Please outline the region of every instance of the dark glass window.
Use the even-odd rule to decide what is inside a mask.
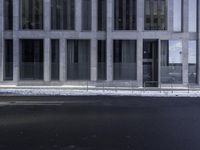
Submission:
[[[51,79],[54,80],[59,80],[59,69],[60,71],[59,66],[59,40],[55,39],[51,40]]]
[[[4,51],[5,55],[4,62],[4,80],[13,80],[13,40],[5,40],[5,47]]]
[[[106,80],[106,41],[104,40],[99,40],[98,43],[98,80]]]
[[[67,43],[67,79],[70,80],[90,80],[90,41],[88,40],[68,40]]]
[[[136,0],[115,0],[114,7],[114,29],[117,30],[136,30]]]
[[[98,0],[98,30],[101,31],[105,31],[106,29],[106,11],[107,13],[106,9],[107,11],[106,4],[106,0]]]
[[[167,30],[167,1],[165,0],[145,0],[145,11],[144,9],[145,15],[145,22],[144,20],[145,26],[145,30]]]
[[[43,0],[20,0],[21,4],[20,2],[21,9],[20,7],[20,28],[23,29],[43,29]]]
[[[43,44],[43,40],[31,40],[27,39],[25,40],[21,40],[20,63],[20,79],[23,80],[43,80],[43,63],[44,59]]]
[[[58,29],[65,30],[72,30],[74,29],[75,19],[75,1],[73,0],[51,0],[51,28],[54,30],[60,30]]]
[[[114,80],[135,80],[137,79],[136,74],[137,76],[136,56],[136,41],[134,40],[115,40],[114,43],[113,56],[114,56],[113,60],[114,64]]]
[[[92,5],[91,4],[91,0],[82,0],[82,30],[91,30],[91,13],[92,15],[91,10]]]
[[[5,0],[4,3],[4,26],[5,30],[12,30],[13,28],[13,0]]]

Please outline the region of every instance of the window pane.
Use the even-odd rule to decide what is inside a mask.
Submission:
[[[23,80],[43,80],[43,40],[21,40],[21,50],[20,67],[20,79]]]
[[[114,3],[114,29],[117,30],[136,30],[136,0],[115,0]]]
[[[4,22],[5,30],[12,30],[13,26],[13,1],[11,0],[5,0],[4,3]]]
[[[106,80],[106,41],[104,40],[99,40],[98,43],[98,80]]]
[[[51,40],[51,79],[54,80],[59,80],[59,69],[60,71],[59,66],[59,40],[55,39],[56,40]]]
[[[68,40],[67,43],[67,79],[70,80],[90,80],[90,41],[88,40]]]
[[[145,0],[145,30],[166,30],[167,28],[167,4],[166,0]]]
[[[189,0],[189,32],[196,32],[197,28],[197,0]]]
[[[113,61],[114,65],[114,80],[134,80],[138,79],[136,77],[137,68],[136,70],[136,41],[128,40],[115,40],[114,43],[113,55],[114,57]]]
[[[97,19],[98,23],[98,30],[101,31],[105,31],[106,29],[106,11],[107,13],[106,9],[107,11],[106,6],[106,0],[98,0],[98,21]]]
[[[173,83],[174,84],[181,84],[182,82],[182,41],[175,40],[173,41],[161,41],[161,83],[165,83],[169,84]]]
[[[82,30],[91,30],[91,0],[83,0],[82,3]]]
[[[60,30],[58,29],[67,30],[73,30],[74,28],[74,21],[75,7],[74,0],[51,0],[51,28],[54,30]]]
[[[198,43],[194,40],[190,41],[189,42],[189,47],[188,51],[189,49],[188,56],[189,58],[188,59],[189,71],[188,76],[189,74],[188,80],[189,78],[189,83],[197,83],[197,44],[195,43]]]
[[[20,0],[21,4],[20,2],[21,7],[20,10],[21,11],[20,16],[20,28],[23,29],[43,29],[43,0]]]
[[[179,32],[183,31],[182,30],[182,0],[176,0],[172,1],[174,2],[173,12],[174,10],[173,15],[174,13],[173,20],[173,27],[174,31]]]
[[[5,47],[4,51],[5,55],[4,62],[4,80],[13,80],[13,40],[5,40]]]

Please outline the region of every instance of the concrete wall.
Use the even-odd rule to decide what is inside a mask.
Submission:
[[[44,39],[44,81],[39,81],[38,84],[51,84],[51,78],[50,74],[51,70],[50,65],[51,58],[50,57],[50,39],[59,39],[60,43],[60,84],[76,84],[76,82],[70,82],[66,81],[67,68],[66,53],[67,39],[89,39],[91,44],[91,71],[90,73],[91,77],[91,81],[97,81],[97,40],[106,40],[107,46],[107,82],[112,84],[123,83],[125,84],[129,82],[121,82],[113,81],[113,40],[116,39],[126,40],[130,39],[137,40],[137,81],[133,81],[135,86],[143,87],[143,59],[143,40],[146,39],[171,40],[170,39],[183,41],[183,84],[188,84],[188,40],[198,40],[198,50],[199,52],[200,38],[200,9],[198,9],[198,34],[188,32],[188,0],[183,0],[183,32],[179,33],[173,33],[173,0],[168,0],[168,30],[164,31],[144,31],[144,0],[137,0],[137,31],[113,31],[113,8],[114,0],[107,0],[107,25],[106,32],[97,32],[97,0],[92,0],[92,28],[91,32],[82,32],[81,26],[82,22],[81,13],[82,10],[81,3],[82,0],[75,0],[75,6],[76,4],[75,13],[75,31],[50,31],[50,16],[51,12],[50,7],[50,0],[44,0],[44,30],[28,31],[19,30],[19,0],[13,0],[13,31],[3,31],[3,0],[0,0],[0,55],[1,59],[0,64],[0,80],[4,85],[3,78],[3,43],[4,39],[13,39],[14,47],[14,67],[13,71],[14,75],[14,80],[11,84],[26,84],[25,82],[19,81],[19,61],[20,39]],[[198,79],[200,79],[200,61],[198,61]],[[34,84],[31,81],[26,83],[29,84]],[[200,8],[200,1],[197,6]],[[200,53],[198,53],[198,58],[200,58]],[[200,84],[200,80],[198,80],[198,84]]]

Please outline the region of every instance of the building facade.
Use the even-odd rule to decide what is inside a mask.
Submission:
[[[137,87],[150,86],[168,86],[172,84],[179,86],[185,86],[189,84],[200,86],[200,40],[200,2],[197,0],[0,0],[0,84],[5,85],[9,84],[14,85],[72,85],[87,81],[96,84],[104,82],[108,84],[129,86],[130,84]]]

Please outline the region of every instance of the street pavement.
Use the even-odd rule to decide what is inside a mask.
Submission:
[[[200,98],[172,97],[168,98],[150,97],[137,97],[97,96],[83,97],[78,96],[62,97],[16,97],[0,97],[0,150],[200,150]]]

